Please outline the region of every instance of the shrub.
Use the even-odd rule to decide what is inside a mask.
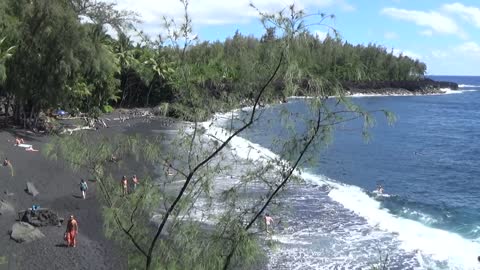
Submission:
[[[104,105],[102,108],[102,111],[105,113],[110,113],[114,111],[114,108],[112,106],[108,105]]]

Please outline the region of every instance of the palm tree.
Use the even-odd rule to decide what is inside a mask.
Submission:
[[[122,32],[120,32],[118,37],[118,41],[114,42],[114,50],[119,61],[120,66],[120,70],[121,82],[120,84],[123,92],[122,97],[120,103],[120,107],[122,107],[128,94],[129,86],[128,87],[129,73],[129,69],[136,64],[136,60],[133,55],[134,49],[133,51],[133,46],[129,36]]]
[[[146,98],[145,106],[148,107],[149,105],[149,100],[153,86],[153,85],[155,78],[161,79],[165,80],[169,74],[170,76],[174,71],[172,67],[173,63],[167,63],[165,59],[166,58],[162,56],[157,52],[156,52],[154,57],[151,58],[144,63],[145,64],[149,66],[153,76],[152,77]]]
[[[0,40],[0,85],[1,83],[2,85],[6,78],[6,71],[5,64],[6,60],[12,56],[13,55],[13,51],[15,48],[15,46],[12,46],[8,48],[5,50],[3,49],[3,45],[6,39],[5,37],[1,39]]]

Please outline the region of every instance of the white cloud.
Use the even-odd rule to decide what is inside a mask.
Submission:
[[[313,34],[321,41],[322,41],[326,38],[328,34],[327,32],[322,32],[324,31],[317,30],[316,32],[315,30]]]
[[[428,29],[426,30],[425,30],[418,32],[421,34],[419,35],[427,36],[431,36],[433,35],[433,31]]]
[[[239,24],[246,23],[253,19],[258,17],[258,13],[254,9],[249,6],[251,0],[238,0],[234,1],[216,0],[209,0],[195,1],[191,0],[188,9],[195,25]],[[131,10],[138,12],[145,23],[161,22],[163,16],[179,18],[183,15],[183,7],[179,0],[164,0],[160,2],[153,0],[115,0],[119,8]],[[300,0],[294,2],[298,7],[310,10],[316,10],[336,6],[343,10],[348,11],[356,9],[345,0]],[[263,11],[278,11],[290,5],[292,1],[286,0],[256,0],[254,2],[257,8]]]
[[[387,39],[397,39],[399,37],[397,33],[393,32],[385,32],[384,34],[384,38]]]
[[[441,50],[433,50],[431,53],[434,58],[446,58],[449,54],[448,52]]]
[[[467,56],[480,56],[480,45],[475,42],[471,41],[470,41],[462,44],[461,44],[455,48],[455,50]]]
[[[343,0],[339,0],[335,2],[338,6],[339,5],[342,10],[347,11],[354,11],[357,9],[354,6]]]
[[[480,28],[480,9],[476,7],[470,6],[466,6],[462,4],[457,2],[457,3],[443,5],[442,8],[444,10],[458,15],[463,19],[469,22],[474,24],[475,26]]]
[[[431,51],[431,56],[436,59],[443,60],[446,58],[451,59],[456,59],[455,63],[460,61],[460,62],[468,60],[476,59],[476,60],[480,59],[480,46],[477,42],[469,41],[458,45],[450,47],[446,49],[435,49]]]
[[[422,56],[418,54],[411,51],[406,50],[394,49],[393,50],[393,54],[397,56],[399,56],[401,54],[405,56],[407,56],[414,59],[421,59],[422,57]]]
[[[464,32],[459,28],[456,22],[452,19],[438,12],[434,11],[425,12],[423,11],[409,10],[394,8],[385,8],[381,10],[381,14],[383,14],[399,20],[402,20],[412,22],[420,26],[426,27],[431,31],[443,34],[454,34],[458,35],[462,37],[465,36]]]

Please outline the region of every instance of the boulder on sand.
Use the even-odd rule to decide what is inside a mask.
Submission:
[[[17,242],[19,243],[26,242],[30,242],[45,237],[45,235],[38,229],[27,223],[23,222],[18,222],[13,224],[11,234],[11,238]]]
[[[33,210],[29,209],[25,211],[20,211],[18,214],[18,219],[23,222],[28,223],[36,227],[47,226],[61,226],[63,219],[59,218],[56,213],[47,208],[38,208],[40,209]]]
[[[0,215],[4,215],[9,213],[13,213],[14,211],[14,210],[13,206],[9,203],[3,200],[0,200]]]
[[[29,194],[35,197],[36,196],[40,193],[38,191],[32,182],[27,182],[27,186],[25,191]]]

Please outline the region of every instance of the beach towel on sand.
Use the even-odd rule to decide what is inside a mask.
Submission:
[[[23,148],[27,148],[34,147],[32,145],[28,144],[19,144],[18,146]]]

